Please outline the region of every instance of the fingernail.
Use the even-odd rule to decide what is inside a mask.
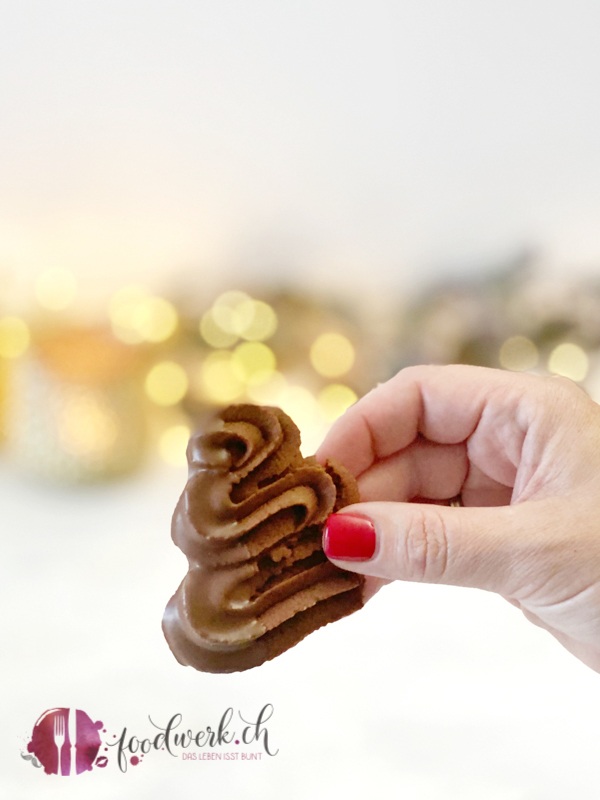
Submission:
[[[323,550],[328,558],[359,561],[369,560],[374,555],[376,544],[376,535],[374,526],[371,520],[363,516],[343,513],[329,515],[323,532]]]

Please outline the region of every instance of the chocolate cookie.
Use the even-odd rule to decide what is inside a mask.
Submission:
[[[172,538],[189,560],[189,571],[167,606],[163,620],[164,635],[178,661],[207,672],[233,672],[255,667],[293,646],[311,632],[362,607],[362,576],[339,569],[327,560],[321,548],[322,526],[330,513],[359,500],[355,480],[343,467],[329,463],[324,466],[300,454],[300,433],[290,418],[278,408],[245,404],[227,407],[205,430],[193,436],[188,446],[189,478],[173,517]]]

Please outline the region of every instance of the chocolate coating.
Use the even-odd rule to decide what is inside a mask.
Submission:
[[[343,468],[330,464],[321,467],[314,459],[301,457],[299,429],[279,408],[243,404],[226,407],[205,430],[193,436],[188,447],[189,478],[173,515],[172,539],[188,557],[189,571],[165,609],[163,631],[176,658],[182,663],[208,672],[231,672],[252,668],[288,649],[318,627],[352,612],[362,605],[362,576],[341,570],[327,560],[321,548],[322,526],[330,512],[359,499],[355,481]]]

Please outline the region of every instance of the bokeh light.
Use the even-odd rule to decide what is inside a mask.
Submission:
[[[322,413],[326,421],[333,422],[338,418],[352,405],[356,402],[358,398],[356,394],[350,387],[340,384],[330,384],[322,389],[319,393],[317,400]]]
[[[148,294],[142,286],[133,285],[124,287],[117,291],[109,301],[108,314],[113,331],[116,337],[127,344],[138,344],[144,340],[135,324],[136,310]]]
[[[114,294],[109,303],[109,317],[115,336],[125,343],[132,344],[139,344],[143,342],[157,343],[165,341],[175,333],[179,322],[178,313],[173,304],[161,297],[150,294],[143,287],[135,285],[124,287]]]
[[[322,429],[322,420],[316,399],[308,389],[302,386],[294,385],[286,385],[278,397],[278,404],[294,421],[302,433],[303,449],[306,455],[306,448],[311,451],[315,448],[313,438]]]
[[[587,375],[589,367],[589,359],[585,351],[578,345],[573,343],[565,342],[555,347],[551,353],[548,360],[548,370],[552,373],[569,378],[574,381],[579,382],[583,381]]]
[[[225,404],[233,402],[241,398],[245,389],[245,385],[232,361],[232,354],[228,351],[218,350],[209,354],[204,360],[194,378],[194,387],[195,393],[204,398],[210,403]]]
[[[339,377],[347,373],[353,366],[355,357],[354,347],[347,337],[337,332],[330,332],[319,335],[310,348],[310,360],[317,373],[324,377],[331,378]]]
[[[509,338],[502,344],[499,354],[499,361],[501,366],[506,369],[514,371],[524,371],[532,369],[539,363],[539,355],[538,348],[532,340],[522,335],[517,335]]]
[[[224,331],[239,337],[251,321],[252,315],[252,299],[244,292],[236,290],[230,290],[220,295],[215,301],[212,308],[214,319],[217,325]]]
[[[159,406],[170,406],[175,405],[181,401],[187,392],[189,383],[186,372],[180,365],[172,361],[163,361],[154,365],[148,373],[145,382],[145,391],[149,398]]]
[[[244,342],[236,347],[232,354],[231,359],[233,368],[244,383],[249,384],[264,383],[275,370],[276,366],[276,358],[273,350],[263,343],[257,342]]]
[[[278,323],[277,316],[273,308],[267,303],[261,300],[254,299],[244,292],[236,290],[230,290],[219,295],[210,309],[203,314],[199,324],[200,333],[205,342],[212,347],[221,349],[229,347],[236,343],[240,338],[249,341],[265,341],[275,333]]]
[[[264,376],[264,380],[259,381],[255,379],[246,389],[247,396],[250,401],[262,405],[278,405],[280,397],[285,390],[288,384],[287,380],[281,372],[276,370]]]
[[[148,296],[140,306],[136,318],[137,328],[143,340],[156,343],[164,341],[172,336],[178,326],[178,314],[174,306],[166,299],[156,296]]]
[[[170,465],[177,467],[185,466],[187,462],[186,455],[186,449],[191,433],[189,426],[182,424],[177,424],[169,427],[163,431],[158,440],[158,448],[161,458]]]
[[[69,397],[62,407],[58,430],[61,443],[67,452],[77,457],[94,457],[99,458],[109,453],[116,442],[117,436],[117,424],[114,414],[92,395],[82,395]]]
[[[278,321],[277,316],[273,308],[265,302],[260,300],[253,300],[251,317],[242,333],[243,338],[250,341],[264,341],[272,337],[276,331],[278,326]]]
[[[0,319],[0,357],[8,359],[14,359],[20,357],[27,349],[30,343],[31,336],[28,325],[21,318],[13,316],[7,316]]]
[[[210,309],[202,315],[199,326],[200,333],[205,342],[211,347],[218,349],[223,349],[232,346],[239,338],[237,334],[226,331],[219,325],[215,317],[213,310]]]

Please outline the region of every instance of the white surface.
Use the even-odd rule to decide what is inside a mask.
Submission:
[[[217,3],[194,0],[107,0],[97,3],[74,0],[27,0],[3,4],[0,58],[0,102],[5,115],[0,148],[0,279],[29,280],[48,265],[73,268],[90,297],[135,278],[166,286],[175,274],[196,277],[201,288],[218,276],[236,281],[289,274],[330,285],[342,269],[347,281],[370,284],[382,277],[409,288],[443,268],[481,269],[525,245],[540,247],[549,265],[566,273],[599,262],[600,105],[598,98],[600,5],[596,0],[342,0],[223,0]]]
[[[203,675],[176,664],[159,629],[163,608],[185,572],[185,559],[169,540],[170,515],[185,478],[183,472],[158,468],[119,484],[63,490],[32,484],[0,463],[0,500],[2,511],[2,557],[0,561],[1,647],[0,796],[17,800],[60,798],[159,800],[189,796],[303,800],[307,798],[395,796],[415,800],[531,800],[597,799],[600,782],[600,677],[577,662],[546,634],[527,623],[515,609],[491,594],[454,588],[396,584],[385,589],[357,614],[316,633],[274,662],[239,676]],[[166,723],[177,712],[193,730],[215,725],[227,706],[254,716],[266,702],[275,706],[268,728],[278,755],[255,762],[186,761],[153,751],[123,775],[116,767],[112,752],[108,766],[71,779],[46,775],[20,758],[36,718],[47,708],[74,705],[105,724],[109,735],[124,728],[141,738],[153,732],[147,717]]]

